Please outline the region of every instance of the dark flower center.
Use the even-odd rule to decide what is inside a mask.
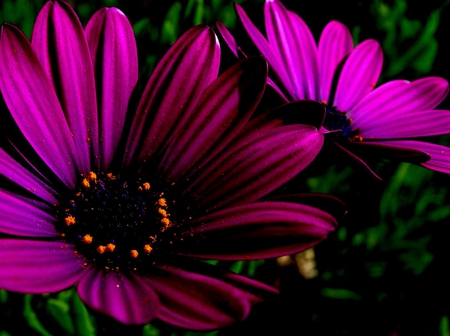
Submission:
[[[337,110],[335,106],[331,107],[325,104],[326,110],[325,119],[323,125],[323,127],[330,131],[336,131],[340,130],[340,137],[352,142],[359,142],[364,139],[359,135],[359,130],[353,130],[351,127],[352,119],[347,117],[345,112],[340,112],[342,111]]]
[[[111,174],[103,174],[99,176],[92,172],[81,177],[78,187],[74,192],[70,200],[59,209],[60,225],[59,229],[66,241],[75,245],[77,253],[81,254],[89,261],[100,267],[107,269],[127,269],[135,271],[140,269],[143,264],[147,264],[151,261],[163,233],[174,225],[171,209],[171,203],[161,191],[155,189],[148,181],[138,180],[133,182],[121,180],[118,176]]]

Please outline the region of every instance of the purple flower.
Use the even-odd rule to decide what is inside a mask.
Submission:
[[[267,194],[296,175],[314,159],[323,144],[323,134],[312,126],[275,123],[261,125],[248,121],[263,92],[267,76],[267,63],[261,58],[245,59],[218,76],[220,51],[215,34],[207,26],[198,26],[185,33],[167,53],[152,74],[134,114],[127,114],[130,97],[137,81],[137,60],[135,40],[129,22],[119,10],[110,8],[97,11],[84,30],[72,9],[64,2],[50,1],[41,10],[34,28],[31,43],[14,25],[2,25],[0,40],[0,89],[14,121],[24,137],[11,136],[0,149],[0,171],[2,178],[0,216],[0,288],[25,293],[43,293],[59,291],[76,284],[80,298],[90,307],[127,324],[144,324],[155,318],[181,327],[202,330],[222,327],[247,317],[251,305],[277,294],[274,288],[203,262],[197,259],[244,260],[270,258],[301,251],[321,241],[336,225],[335,218],[326,211],[294,201],[315,202],[305,197],[262,199]]]
[[[325,116],[304,116],[303,122],[315,123],[332,140],[326,144],[337,148],[354,162],[370,169],[362,159],[371,159],[375,157],[394,158],[418,163],[427,168],[448,173],[450,172],[450,148],[412,139],[450,133],[450,110],[434,110],[448,94],[449,86],[446,80],[436,77],[428,77],[411,82],[403,80],[395,80],[382,85],[375,89],[381,71],[383,58],[382,49],[376,40],[366,40],[354,48],[349,30],[342,24],[336,21],[331,22],[324,28],[317,46],[308,27],[298,15],[288,10],[277,0],[266,0],[264,9],[267,38],[256,28],[240,5],[236,4],[236,11],[245,29],[254,43],[267,60],[276,77],[278,85],[269,79],[269,84],[278,92],[285,102],[306,99],[310,99],[323,103],[326,107]],[[240,50],[231,34],[227,30],[223,24],[218,23],[217,27],[228,44],[237,57]]]

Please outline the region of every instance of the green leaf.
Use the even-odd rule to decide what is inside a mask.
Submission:
[[[75,291],[73,291],[70,302],[72,315],[74,323],[75,330],[75,334],[81,336],[96,336],[96,328],[93,322],[93,319],[88,312],[85,306]]]
[[[39,320],[37,316],[32,307],[31,303],[32,295],[28,294],[24,296],[24,305],[25,303],[23,314],[28,323],[29,327],[33,329],[41,335],[46,336],[52,336],[44,327]]]
[[[48,298],[46,306],[46,311],[49,316],[53,319],[54,323],[60,327],[67,334],[74,334],[75,330],[72,319],[69,313],[70,309],[68,304],[62,300],[52,298]]]

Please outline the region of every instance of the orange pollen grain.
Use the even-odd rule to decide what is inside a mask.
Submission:
[[[150,183],[146,182],[142,184],[142,186],[144,190],[150,190]]]
[[[94,172],[90,171],[87,176],[88,179],[94,181],[97,179],[97,176]]]
[[[130,256],[133,258],[137,258],[139,254],[137,250],[131,250],[130,252]]]
[[[167,228],[171,223],[169,219],[167,218],[163,218],[162,220],[161,218],[161,223],[163,223],[163,225]]]
[[[144,245],[144,250],[146,253],[150,253],[152,251],[152,247],[148,244]]]
[[[166,199],[164,198],[160,198],[157,203],[159,205],[163,207],[167,207]]]
[[[361,142],[363,141],[363,137],[358,135],[355,136],[350,139],[351,142]]]
[[[89,244],[93,241],[93,237],[91,235],[87,234],[84,237],[83,235],[82,242],[88,244]]]
[[[164,217],[168,217],[167,211],[161,208],[158,208],[158,212]]]
[[[83,187],[88,188],[90,187],[90,185],[89,181],[85,178],[84,178],[81,183]]]
[[[113,252],[116,246],[114,244],[110,243],[106,245],[106,251],[111,252]]]
[[[105,252],[106,248],[105,246],[101,245],[97,247],[97,251],[99,254],[103,254]]]
[[[67,226],[73,225],[77,222],[76,221],[75,217],[74,217],[70,215],[65,218],[65,222]]]

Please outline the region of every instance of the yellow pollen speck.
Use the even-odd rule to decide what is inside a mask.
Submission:
[[[108,245],[107,243],[106,250],[106,251],[111,252],[113,252],[116,246],[114,244],[110,243]]]
[[[67,226],[73,225],[77,222],[76,221],[75,217],[74,217],[70,215],[65,218],[65,222]]]
[[[131,250],[130,252],[130,256],[133,258],[137,258],[139,254],[137,250]]]
[[[156,241],[156,238],[153,236],[149,236],[149,238],[152,242]]]
[[[90,171],[87,176],[87,178],[93,181],[95,181],[97,178],[97,176],[94,172]]]
[[[150,183],[146,182],[142,184],[142,186],[144,190],[150,190]]]
[[[81,196],[81,192],[77,192],[75,195],[76,197],[80,197]]]
[[[84,178],[81,183],[83,187],[88,188],[90,187],[90,185],[89,181],[85,178]]]
[[[171,224],[170,220],[167,218],[163,218],[161,221],[165,227],[166,228]]]
[[[167,217],[168,215],[166,211],[167,210],[161,209],[163,208],[158,208],[158,212],[164,217]]]
[[[157,203],[159,205],[163,207],[167,207],[166,199],[164,198],[160,198]]]
[[[152,251],[152,247],[148,244],[144,245],[144,250],[146,253],[150,253]]]
[[[83,235],[82,242],[88,244],[89,244],[93,241],[93,237],[91,235],[87,234],[84,237]]]
[[[99,254],[103,254],[105,252],[106,248],[105,246],[101,245],[97,247],[97,251]]]

